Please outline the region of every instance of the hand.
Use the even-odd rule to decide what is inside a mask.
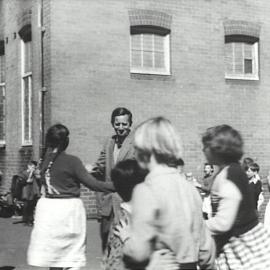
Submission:
[[[147,267],[146,266],[146,270],[177,270],[179,269],[179,265],[173,252],[168,249],[162,249],[154,252],[151,257],[150,261]]]
[[[121,242],[123,243],[129,239],[130,237],[130,226],[127,222],[127,221],[120,220],[120,224],[115,227],[114,231],[114,235],[120,238]]]

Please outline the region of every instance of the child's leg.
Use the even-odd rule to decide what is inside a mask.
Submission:
[[[28,210],[28,221],[29,223],[33,223],[34,219],[34,211],[36,203],[35,200],[32,200],[27,203],[29,203]]]
[[[29,218],[29,201],[27,200],[25,200],[23,206],[22,221],[25,223],[27,223]]]

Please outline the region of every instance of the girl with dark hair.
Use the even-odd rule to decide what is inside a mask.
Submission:
[[[49,128],[46,137],[46,145],[47,149],[41,170],[41,177],[42,183],[45,188],[45,194],[38,202],[36,209],[35,222],[30,241],[28,252],[28,264],[41,267],[50,267],[50,269],[78,269],[85,265],[86,260],[85,256],[86,238],[86,215],[82,200],[80,198],[80,183],[95,191],[110,192],[114,191],[113,184],[98,181],[92,176],[88,174],[80,159],[75,156],[69,155],[65,151],[69,143],[69,131],[63,124],[58,124]]]
[[[136,160],[128,159],[115,164],[117,165],[111,170],[111,179],[114,184],[116,191],[123,200],[117,216],[115,216],[110,232],[107,245],[103,259],[104,270],[129,270],[133,269],[140,270],[138,269],[155,270],[174,270],[178,269],[178,264],[176,263],[176,259],[173,253],[167,249],[162,249],[154,252],[147,266],[143,265],[132,264],[128,261],[126,261],[123,252],[123,244],[120,238],[114,234],[114,230],[120,223],[120,219],[128,222],[129,224],[131,218],[132,212],[131,200],[133,191],[136,186],[144,181],[147,171],[140,168]]]
[[[219,270],[242,270],[247,269],[251,270],[266,269],[270,269],[270,236],[259,222],[256,212],[253,206],[254,202],[248,186],[248,179],[239,162],[243,153],[243,142],[241,136],[238,131],[227,125],[222,125],[207,129],[202,138],[203,148],[204,153],[209,163],[219,166],[220,170],[214,180],[211,190],[212,215],[206,222],[208,227],[214,236],[216,241],[217,249],[217,257],[216,262]]]

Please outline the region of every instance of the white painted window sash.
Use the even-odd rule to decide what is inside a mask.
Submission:
[[[0,138],[0,145],[5,145],[6,143],[6,94],[5,83],[3,82],[1,83],[0,84],[0,89],[3,90],[3,114],[4,112],[3,121],[3,138]]]
[[[23,40],[21,40],[21,72],[22,70],[21,81],[22,89],[21,94],[22,92],[21,99],[21,107],[22,127],[22,146],[25,146],[32,145],[32,72],[25,72],[24,68],[25,66],[25,44]],[[26,91],[28,91],[28,104],[29,108],[28,113],[29,113],[28,118],[28,123],[25,122],[25,107],[26,105],[24,101],[25,99]],[[29,127],[29,132],[27,135],[25,128],[27,124]],[[28,89],[26,89],[26,82],[27,80]]]
[[[232,79],[251,80],[259,80],[258,69],[258,42],[254,43],[252,46],[252,74],[245,74],[245,59],[250,59],[250,57],[245,58],[245,43],[242,43],[242,48],[241,52],[242,56],[242,73],[236,73],[235,68],[236,61],[235,46],[236,42],[232,42],[231,52],[232,54],[232,67],[233,73],[225,73],[225,78],[228,79]]]
[[[132,35],[130,38],[130,72],[133,73],[145,74],[164,75],[171,75],[170,68],[170,35],[166,35],[163,39],[163,45],[164,51],[163,49],[164,57],[164,68],[160,69],[156,68],[155,65],[155,41],[154,34],[152,34],[152,67],[145,67],[143,63],[144,63],[144,59],[143,55],[144,49],[143,43],[144,45],[144,34],[140,34],[140,67],[133,67],[132,62],[132,52],[133,54],[132,47]]]

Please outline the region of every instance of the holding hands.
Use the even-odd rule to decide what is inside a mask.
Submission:
[[[147,264],[146,270],[178,270],[180,266],[176,259],[175,255],[171,250],[167,249],[161,249],[153,252],[150,259],[148,266]],[[114,233],[121,241],[124,245],[130,238],[130,225],[129,225],[127,220],[120,220],[120,224],[115,227]]]

